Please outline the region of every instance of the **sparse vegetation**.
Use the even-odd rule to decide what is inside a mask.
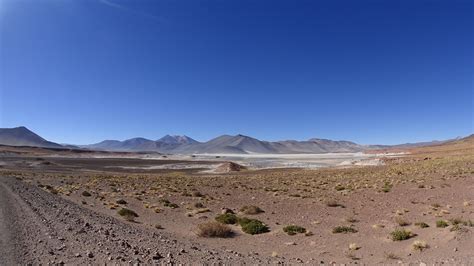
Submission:
[[[352,217],[349,217],[345,218],[345,221],[349,223],[356,223],[360,221],[356,218],[351,216]]]
[[[385,258],[387,259],[394,260],[398,260],[401,258],[395,254],[390,252],[391,253],[385,253]]]
[[[334,228],[333,228],[332,232],[335,233],[356,233],[359,232],[355,229],[351,227],[347,226],[338,226]]]
[[[390,235],[392,240],[395,241],[399,241],[406,240],[414,236],[411,231],[406,230],[402,229],[397,229],[390,233]]]
[[[222,214],[217,216],[215,219],[217,221],[224,224],[236,224],[238,220],[238,218],[235,214],[227,213],[226,214]]]
[[[417,222],[416,221],[415,226],[417,226],[421,228],[428,228],[429,226],[427,223],[423,222]]]
[[[426,242],[425,241],[417,240],[412,244],[413,249],[418,251],[422,251],[427,248],[428,248],[428,246]]]
[[[240,218],[238,219],[238,223],[242,228],[242,229],[245,233],[252,234],[259,234],[269,232],[269,229],[267,225],[260,221],[259,220],[246,218],[244,217],[245,218]]]
[[[197,228],[197,235],[203,237],[217,237],[222,238],[231,237],[233,233],[231,229],[231,228],[224,224],[214,221],[210,221],[212,222],[202,223],[204,224],[199,224]]]
[[[125,200],[121,199],[120,199],[116,201],[117,204],[126,205],[127,203]]]
[[[393,185],[389,183],[391,182],[385,182],[383,187],[382,188],[382,192],[386,193],[390,192],[393,186]]]
[[[159,201],[163,203],[163,206],[174,209],[176,208],[180,208],[178,207],[180,206],[174,203],[169,202],[171,201],[164,199],[162,199]]]
[[[306,233],[306,229],[303,227],[295,225],[288,225],[283,228],[283,231],[289,235],[296,235],[298,233]]]
[[[341,204],[334,200],[328,200],[326,203],[327,206],[330,207],[343,207],[345,206]]]
[[[130,221],[134,221],[135,218],[139,217],[137,213],[131,210],[126,208],[123,208],[118,211],[118,214],[123,217],[127,220]]]
[[[398,225],[404,227],[402,226],[407,226],[411,224],[411,223],[401,217],[398,217],[397,216],[396,221]]]
[[[444,228],[449,226],[448,222],[444,220],[440,220],[436,221],[436,227],[440,228]]]
[[[354,251],[360,249],[360,245],[359,247],[356,243],[353,243],[349,244],[349,250]]]
[[[201,192],[197,191],[193,191],[192,194],[193,197],[203,197],[204,196]]]
[[[81,195],[85,197],[89,197],[92,196],[91,193],[90,193],[87,191],[83,191]]]
[[[240,213],[241,212],[248,215],[254,215],[259,214],[265,212],[262,209],[256,206],[251,205],[249,206],[245,206],[240,209]]]

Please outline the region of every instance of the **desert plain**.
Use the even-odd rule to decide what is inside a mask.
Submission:
[[[474,140],[473,136],[443,144],[424,147],[377,151],[376,163],[359,163],[375,155],[367,154],[354,161],[344,160],[308,168],[292,161],[285,166],[285,158],[271,159],[272,165],[261,164],[263,155],[256,160],[212,155],[174,158],[162,156],[144,158],[144,154],[122,153],[77,153],[50,149],[1,146],[0,151],[0,253],[1,265],[22,264],[312,264],[323,265],[358,264],[432,264],[467,265],[474,262]],[[277,160],[279,167],[271,167]]]

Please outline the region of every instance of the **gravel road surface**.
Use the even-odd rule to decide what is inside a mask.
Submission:
[[[229,250],[214,250],[192,242],[180,243],[164,232],[145,228],[94,212],[53,194],[14,178],[6,177],[0,177],[0,265],[27,264],[102,264],[106,263],[119,264],[139,263],[148,264],[175,264],[179,263],[190,264],[220,264],[224,263],[241,264],[265,264],[278,262],[276,258],[264,258],[249,254],[242,254]]]

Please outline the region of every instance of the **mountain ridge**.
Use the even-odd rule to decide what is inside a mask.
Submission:
[[[62,145],[46,140],[27,128],[23,126],[12,128],[0,128],[0,144],[4,145],[17,146],[31,146],[51,148],[59,148],[63,147]]]
[[[409,143],[394,145],[362,145],[351,141],[343,140],[334,140],[318,138],[312,138],[301,141],[295,140],[269,141],[261,140],[241,134],[233,135],[222,135],[204,142],[197,141],[185,135],[166,135],[156,140],[152,140],[141,137],[132,138],[121,141],[117,140],[105,140],[97,143],[86,145],[61,145],[44,139],[27,128],[22,126],[14,128],[0,128],[0,144],[14,146],[30,146],[56,148],[63,148],[68,146],[76,148],[106,151],[153,152],[176,154],[255,154],[282,154],[327,153],[344,153],[361,152],[371,150],[393,148],[405,148],[438,145],[458,140],[463,138],[458,138],[449,140],[413,143]],[[464,138],[472,138],[472,135]]]

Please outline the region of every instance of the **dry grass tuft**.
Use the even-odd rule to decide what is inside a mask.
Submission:
[[[230,227],[228,226],[215,221],[210,221],[212,222],[202,223],[204,224],[199,224],[197,228],[197,235],[203,237],[215,237],[224,238],[231,237],[233,233]]]
[[[256,206],[250,205],[249,206],[245,206],[240,209],[241,212],[248,215],[252,215],[259,214],[265,212],[260,208]]]
[[[422,251],[427,248],[428,248],[428,246],[426,242],[425,241],[417,240],[412,244],[413,249],[418,251]]]

